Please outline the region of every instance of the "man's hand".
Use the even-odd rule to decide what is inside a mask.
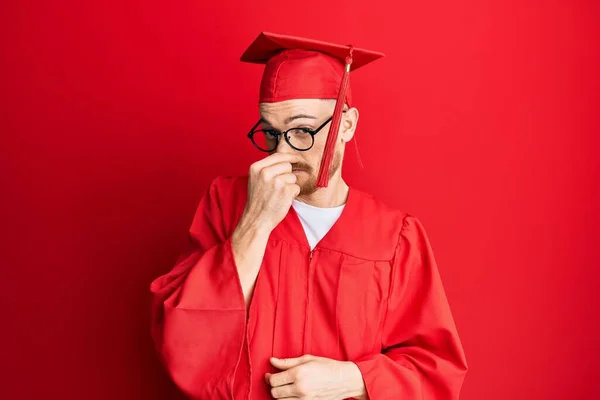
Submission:
[[[275,367],[284,371],[274,374],[266,374],[265,378],[268,384],[272,387],[271,392],[273,398],[308,399],[335,400],[350,398],[367,399],[363,378],[358,368],[353,362],[344,362],[316,356],[305,355],[301,357],[285,359],[270,358],[271,364]]]
[[[294,199],[300,193],[300,188],[296,183],[297,177],[292,171],[292,164],[302,160],[298,155],[286,153],[275,153],[255,163],[250,167],[249,174],[248,197],[243,219],[248,222],[262,225],[269,233],[281,222],[288,212]]]
[[[288,212],[294,199],[300,193],[300,188],[296,183],[296,176],[292,171],[292,163],[300,162],[300,157],[294,154],[276,153],[255,163],[250,167],[248,189],[248,200],[242,217],[232,236],[232,249],[239,276],[246,305],[249,304],[265,251],[267,240],[272,230],[281,222]]]

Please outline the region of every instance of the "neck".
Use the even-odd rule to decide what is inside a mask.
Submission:
[[[349,187],[338,172],[329,181],[327,188],[320,188],[312,194],[304,196],[298,196],[295,200],[317,207],[327,208],[340,206],[346,203],[349,191]]]

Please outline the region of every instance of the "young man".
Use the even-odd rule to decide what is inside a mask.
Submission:
[[[171,272],[153,281],[151,289],[154,295],[153,335],[166,368],[178,386],[192,399],[345,399],[457,399],[467,369],[465,357],[424,228],[415,216],[391,209],[369,195],[347,185],[341,176],[345,145],[353,138],[359,117],[358,109],[353,108],[348,84],[349,72],[383,56],[379,53],[289,36],[261,33],[242,57],[242,61],[266,64],[260,91],[260,120],[248,135],[256,147],[270,155],[252,165],[247,178],[216,178],[200,202],[190,229],[191,246]]]

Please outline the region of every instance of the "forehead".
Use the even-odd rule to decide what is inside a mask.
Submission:
[[[335,100],[321,99],[294,99],[271,103],[259,103],[259,110],[262,118],[276,121],[283,120],[295,115],[304,114],[318,117],[332,112],[335,106]]]

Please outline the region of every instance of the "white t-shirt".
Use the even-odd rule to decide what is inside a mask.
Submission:
[[[309,205],[296,200],[293,200],[293,207],[298,215],[309,243],[312,251],[316,245],[327,233],[339,218],[343,210],[345,205],[329,208],[322,208]]]

